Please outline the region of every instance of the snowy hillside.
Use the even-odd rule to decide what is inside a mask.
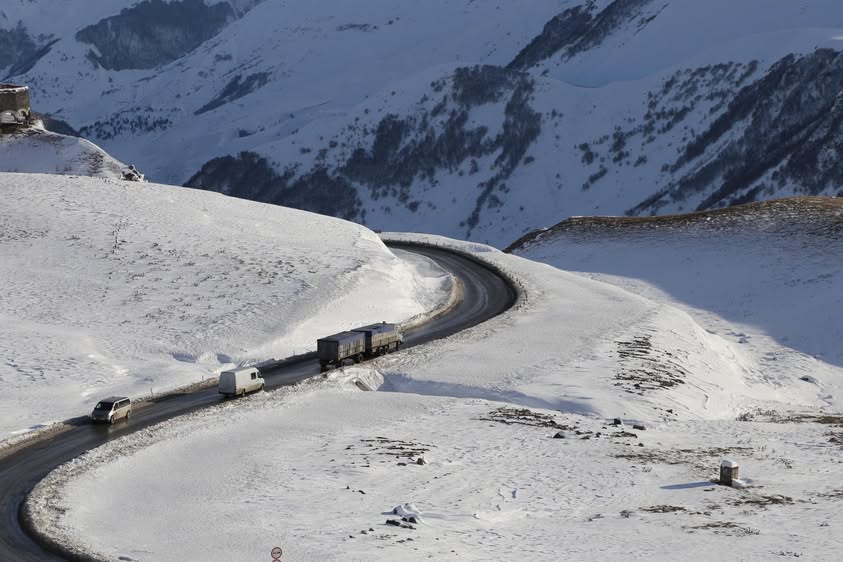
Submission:
[[[832,560],[840,550],[840,453],[843,368],[835,356],[840,324],[812,307],[819,300],[831,311],[840,296],[837,267],[828,257],[839,255],[839,208],[812,204],[804,208],[763,207],[759,212],[674,221],[671,233],[684,232],[682,286],[688,293],[709,296],[722,291],[719,325],[669,292],[665,275],[674,255],[657,244],[662,229],[627,235],[624,266],[651,269],[667,295],[650,290],[646,299],[632,269],[624,279],[602,275],[608,284],[481,246],[429,236],[426,240],[462,249],[497,265],[515,278],[525,291],[515,309],[463,333],[331,375],[328,384],[280,390],[246,402],[224,404],[113,442],[59,468],[35,492],[27,512],[64,545],[108,559],[260,559],[279,546],[291,560],[506,559],[519,555],[534,560],[698,560],[703,552],[723,551],[740,560],[803,559]],[[784,315],[803,306],[812,320],[793,318],[793,331],[814,335],[819,360],[787,346],[751,330],[752,313],[779,295]],[[610,229],[604,227],[575,239],[593,264],[608,264],[622,253],[612,249]],[[723,457],[739,462],[746,489],[717,486],[711,482]],[[564,257],[572,240],[547,237],[530,250]],[[736,294],[723,281],[742,251],[753,257],[745,269],[735,269]],[[743,230],[753,244],[732,246],[730,227]],[[667,263],[661,270],[646,260],[652,250]],[[763,276],[747,270],[768,254]],[[129,506],[117,521],[112,515],[116,506]],[[381,391],[361,393],[356,381]],[[254,439],[244,437],[243,426],[255,430]]]
[[[129,167],[113,158],[96,145],[84,139],[57,134],[38,128],[29,128],[16,133],[0,135],[0,172],[37,173],[86,176],[115,179],[121,179]]]
[[[505,246],[524,233],[571,215],[610,214],[651,215],[708,208],[793,194],[840,194],[843,184],[838,165],[843,5],[832,0],[801,3],[758,0],[538,0],[503,4],[463,1],[335,3],[327,16],[321,5],[270,0],[214,2],[210,0],[87,2],[85,11],[56,0],[14,1],[0,12],[0,65],[11,80],[32,86],[33,108],[59,117],[122,160],[134,163],[152,179],[201,187],[235,195],[350,218],[374,228],[434,232]]]
[[[839,384],[843,358],[840,342],[843,337],[843,320],[839,314],[843,293],[843,200],[832,198],[792,198],[703,213],[651,219],[574,218],[524,238],[510,249],[517,254],[620,287],[652,300],[683,308],[707,331],[729,341],[741,351],[742,365],[751,371],[753,380],[771,382],[789,393],[805,391],[823,400],[836,400],[837,395],[825,386]]]
[[[0,283],[4,288],[0,295],[0,377],[5,391],[0,402],[0,439],[32,426],[88,414],[96,400],[116,393],[140,397],[200,381],[228,366],[284,357],[314,349],[316,338],[366,321],[403,320],[436,307],[447,279],[441,272],[397,259],[371,231],[353,224],[313,214],[243,201],[195,190],[144,183],[24,174],[0,174]]]

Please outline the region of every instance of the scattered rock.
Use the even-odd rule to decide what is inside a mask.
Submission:
[[[613,423],[612,425],[619,426],[624,425],[622,420],[619,418],[614,418]]]
[[[419,457],[416,462],[417,465],[426,465],[427,463],[427,462],[423,457]]]
[[[123,171],[122,175],[122,179],[128,181],[132,181],[141,182],[145,180],[145,176],[136,169],[135,166],[130,164],[127,170]]]
[[[400,527],[401,526],[401,522],[399,520],[391,519],[387,519],[386,522],[387,525],[398,526]]]
[[[620,431],[620,432],[613,434],[612,437],[625,437],[638,438],[637,434],[625,431]]]
[[[555,439],[564,439],[565,437],[565,436],[562,432],[558,432],[552,437]]]
[[[548,427],[560,430],[573,429],[565,424],[558,423],[551,415],[535,412],[528,409],[508,408],[504,407],[491,412],[488,417],[478,418],[482,420],[503,423],[508,425],[515,424],[527,425],[537,427]]]
[[[646,429],[646,427],[644,425],[638,424],[634,424],[633,427],[633,429],[643,431],[647,430]]]
[[[407,466],[407,463],[402,462],[398,462],[397,465],[400,466]]]

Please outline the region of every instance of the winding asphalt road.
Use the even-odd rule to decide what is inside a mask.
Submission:
[[[191,392],[175,393],[142,404],[134,410],[130,421],[109,426],[95,426],[81,421],[68,430],[29,445],[0,460],[0,561],[28,561],[65,560],[60,553],[52,552],[32,538],[23,527],[20,513],[22,504],[30,490],[55,467],[89,450],[114,439],[168,419],[219,403],[222,399],[215,387]],[[447,336],[490,319],[511,307],[516,300],[516,293],[509,283],[489,268],[462,255],[438,248],[390,243],[393,249],[411,251],[431,258],[462,281],[464,288],[464,297],[454,310],[445,316],[405,333],[405,347],[424,343]],[[320,374],[319,364],[315,358],[306,357],[296,361],[290,361],[271,371],[264,372],[267,390],[295,383]]]

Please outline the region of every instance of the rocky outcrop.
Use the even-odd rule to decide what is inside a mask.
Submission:
[[[32,37],[22,23],[18,23],[15,27],[8,30],[0,29],[0,71],[6,70],[1,76],[11,77],[27,72],[42,58],[49,52],[51,47],[58,40],[48,36]]]
[[[410,187],[416,179],[434,181],[438,171],[454,172],[464,163],[470,160],[498,153],[493,165],[495,171],[491,178],[478,183],[480,190],[475,207],[464,223],[468,235],[477,224],[483,208],[499,198],[507,188],[504,183],[524,157],[529,146],[536,140],[541,130],[541,116],[530,107],[529,100],[535,83],[527,74],[488,65],[456,69],[450,80],[450,92],[442,95],[445,83],[434,83],[432,93],[442,98],[429,110],[425,109],[408,116],[387,115],[378,125],[370,148],[358,147],[339,172],[351,180],[368,188],[374,198],[395,195],[400,203],[412,204]],[[481,105],[504,102],[504,124],[500,131],[492,135],[485,126],[471,126],[468,119],[470,110]]]
[[[270,79],[270,74],[266,72],[261,72],[246,76],[245,78],[239,74],[232,78],[216,97],[204,105],[193,114],[197,115],[202,114],[217,108],[249,94],[265,85]]]
[[[843,194],[843,169],[839,164],[843,148],[843,53],[829,49],[821,49],[804,56],[788,55],[773,66],[764,77],[742,88],[708,128],[688,143],[669,171],[675,179],[665,188],[629,211],[630,215],[653,214],[666,205],[700,195],[704,196],[697,210],[749,202],[772,196],[784,189],[807,195],[815,195],[831,189]]]
[[[648,10],[655,0],[614,0],[601,11],[594,0],[568,9],[551,19],[544,27],[542,33],[533,39],[509,64],[509,68],[525,70],[558,53],[563,60],[567,60],[577,55],[600,45],[619,28],[625,25],[633,25],[640,30],[658,15],[658,11]]]
[[[110,70],[143,69],[155,68],[178,59],[218,33],[226,24],[235,19],[236,13],[227,1],[207,6],[202,0],[183,0],[167,3],[162,0],[145,0],[130,8],[122,10],[119,14],[102,20],[77,32],[76,40],[95,46],[96,50],[89,51],[89,58],[102,67]]]
[[[469,168],[469,174],[478,173],[476,159],[486,156],[495,156],[488,174],[477,182],[478,193],[475,205],[461,225],[469,236],[484,209],[499,207],[509,190],[506,181],[524,160],[528,149],[541,133],[541,115],[529,105],[535,82],[528,74],[495,66],[474,66],[456,69],[452,75],[434,82],[415,113],[385,115],[373,130],[366,130],[357,145],[351,148],[332,140],[318,150],[317,163],[305,171],[291,166],[276,174],[265,160],[249,154],[219,158],[207,163],[186,185],[223,192],[235,196],[320,212],[365,222],[365,211],[361,210],[357,189],[366,190],[373,200],[391,199],[415,213],[419,203],[413,199],[413,187],[418,181],[433,183],[439,173],[456,173],[460,167]],[[503,123],[499,131],[491,131],[484,125],[472,124],[468,117],[473,108],[496,103],[503,114]],[[359,131],[354,124],[346,132],[350,137]],[[331,158],[340,151],[349,151],[350,156]]]

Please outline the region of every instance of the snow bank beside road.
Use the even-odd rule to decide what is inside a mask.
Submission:
[[[438,236],[389,234],[387,240],[423,240],[474,254],[476,258],[488,261],[518,281],[524,291],[516,308],[488,322],[436,343],[408,350],[401,357],[385,358],[376,363],[385,380],[384,390],[504,401],[524,406],[608,416],[626,414],[646,419],[665,416],[717,418],[730,417],[743,407],[743,402],[777,398],[775,387],[749,389],[744,363],[731,343],[702,329],[688,314],[676,308],[637,296],[624,290],[476,244],[459,242]]]
[[[396,258],[370,230],[344,221],[183,188],[100,179],[0,173],[0,281],[4,288],[0,296],[0,376],[5,388],[0,406],[0,439],[18,430],[89,413],[95,400],[111,394],[147,395],[202,380],[229,366],[288,356],[315,348],[315,338],[367,322],[405,320],[437,306],[450,286],[450,278],[425,260],[410,262]]]

